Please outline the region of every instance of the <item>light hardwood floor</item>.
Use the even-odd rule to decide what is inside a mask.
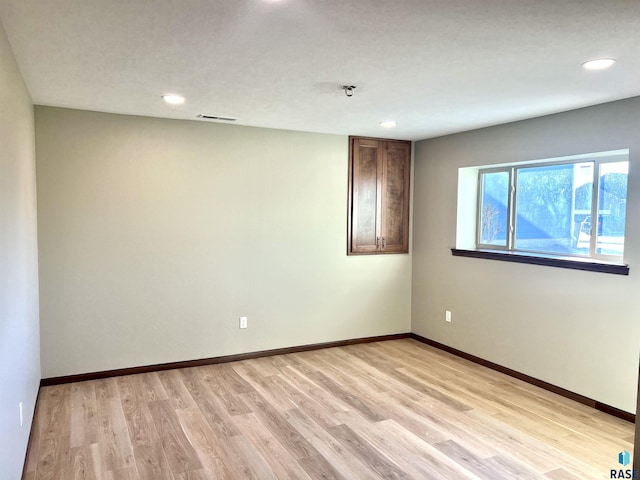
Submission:
[[[632,451],[633,425],[624,421],[409,339],[348,346],[209,366],[135,375],[42,388],[38,403],[26,468],[26,480],[63,479],[145,480],[260,479],[368,479],[391,478],[436,479],[605,479],[617,465],[618,451]]]

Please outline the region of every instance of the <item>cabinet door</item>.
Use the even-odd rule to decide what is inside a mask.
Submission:
[[[381,247],[382,251],[388,253],[408,253],[409,243],[409,222],[410,182],[410,144],[405,142],[383,142],[383,159],[382,190]]]
[[[351,241],[349,253],[372,253],[380,249],[381,243],[380,222],[382,162],[381,142],[374,140],[353,138],[352,142],[351,187],[350,191],[351,199]]]

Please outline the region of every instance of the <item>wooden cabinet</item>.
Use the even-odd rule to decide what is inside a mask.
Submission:
[[[409,241],[409,219],[411,151],[411,142],[358,137],[350,137],[348,236],[348,254],[375,254],[408,253]]]

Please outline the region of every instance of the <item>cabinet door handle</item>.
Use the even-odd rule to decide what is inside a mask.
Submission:
[[[382,237],[382,247],[384,250],[385,246],[385,237]]]
[[[379,248],[380,241],[380,237],[376,237],[376,248]]]

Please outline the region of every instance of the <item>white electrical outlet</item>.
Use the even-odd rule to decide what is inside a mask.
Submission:
[[[445,321],[451,323],[452,321],[452,316],[451,311],[446,310],[445,315]]]
[[[24,426],[23,425],[23,404],[21,401],[19,404],[19,415],[20,427]]]
[[[248,318],[246,317],[240,317],[239,324],[239,328],[242,329],[246,329],[248,326]]]

